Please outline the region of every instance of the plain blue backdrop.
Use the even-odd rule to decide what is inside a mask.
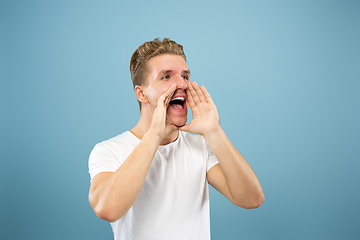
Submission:
[[[51,1],[0,1],[1,150],[0,175],[0,239],[113,239],[110,224],[97,218],[90,207],[87,197],[90,184],[87,166],[89,153],[95,144],[132,128],[137,122],[139,115],[138,105],[133,92],[129,71],[129,61],[132,53],[141,43],[157,38],[170,37],[184,46],[193,80],[206,86],[218,108],[222,126],[230,139],[254,169],[264,189],[266,200],[260,208],[252,210],[237,208],[215,190],[210,190],[212,239],[356,239],[360,237],[359,177],[360,163],[360,2],[353,0],[323,1],[319,0],[291,1]]]

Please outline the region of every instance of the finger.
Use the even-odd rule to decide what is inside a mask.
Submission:
[[[165,104],[163,105],[168,106],[172,96],[173,96],[174,93],[176,89],[176,84],[174,84],[170,87],[159,97],[158,102],[158,103]]]
[[[194,101],[190,91],[189,89],[190,88],[186,89],[187,99],[187,101],[191,109],[194,109],[192,108],[196,107],[196,105]]]
[[[189,81],[189,91],[191,95],[195,105],[199,104],[200,103],[200,99],[198,95],[194,85],[196,84],[195,82],[191,83]]]
[[[166,92],[167,95],[165,101],[165,105],[168,106],[172,97],[174,94],[176,90],[177,86],[176,84],[173,84]]]
[[[200,88],[196,82],[193,83],[194,87],[194,88],[199,98],[200,102],[206,102],[206,100],[201,88]]]
[[[201,86],[201,89],[207,102],[209,103],[213,103],[213,101],[210,95],[205,87],[206,86]]]

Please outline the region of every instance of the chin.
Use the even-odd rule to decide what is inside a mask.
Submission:
[[[170,120],[169,122],[173,125],[178,126],[176,127],[181,127],[185,125],[187,120],[187,118],[183,119],[168,119]]]

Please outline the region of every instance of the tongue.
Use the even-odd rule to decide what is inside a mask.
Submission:
[[[182,105],[178,104],[170,104],[171,106],[172,107],[176,109],[182,109],[183,108]]]

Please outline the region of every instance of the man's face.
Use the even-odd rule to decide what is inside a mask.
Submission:
[[[171,99],[170,104],[167,109],[167,121],[171,124],[178,126],[182,126],[186,124],[188,108],[186,91],[187,87],[187,83],[190,79],[190,72],[186,62],[180,55],[170,54],[161,54],[150,59],[147,63],[147,85],[144,89],[152,111],[156,108],[159,97],[175,83],[177,87]]]

